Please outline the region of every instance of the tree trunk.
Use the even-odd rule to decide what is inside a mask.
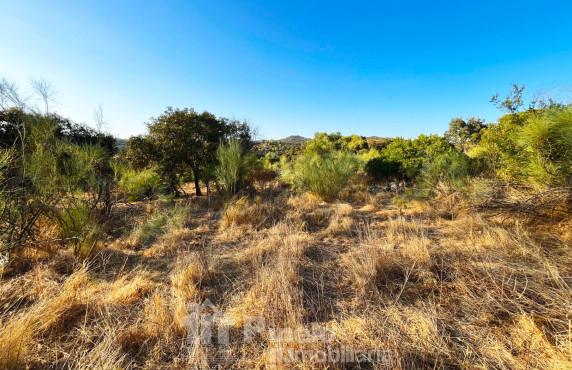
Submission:
[[[193,174],[195,187],[195,191],[197,196],[201,196],[202,194],[200,189],[199,178],[199,172],[195,167],[191,167]]]
[[[195,184],[196,194],[197,196],[201,196],[202,194],[201,192],[198,178],[195,176],[194,182]]]
[[[193,173],[195,188],[196,197],[197,196],[201,196],[202,194],[200,189],[199,178],[199,172],[196,166],[190,163],[189,162],[189,167],[190,167]]]
[[[182,186],[180,182],[178,180],[177,182],[177,187],[182,191],[184,196],[187,196],[187,194],[185,190]]]

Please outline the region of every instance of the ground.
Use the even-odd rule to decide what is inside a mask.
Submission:
[[[570,219],[531,222],[479,210],[462,197],[453,194],[430,201],[398,201],[393,194],[356,192],[329,204],[314,196],[278,187],[263,193],[234,200],[230,206],[221,209],[205,196],[122,205],[116,209],[117,231],[85,263],[76,260],[67,249],[29,255],[34,261],[23,271],[4,276],[0,288],[0,365],[9,368],[203,368],[208,367],[253,368],[571,368],[572,343],[570,333],[572,257]],[[212,343],[203,343],[191,334],[189,309],[205,302],[213,303],[207,314],[221,314],[221,321],[214,326]],[[334,349],[379,351],[380,356],[359,363],[349,358],[324,360],[319,353]],[[228,340],[216,337],[228,327]]]

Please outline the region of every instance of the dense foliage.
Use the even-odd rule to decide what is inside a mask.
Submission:
[[[500,118],[497,124],[491,125],[484,131],[480,145],[473,149],[470,154],[483,162],[485,169],[490,176],[494,176],[506,181],[527,182],[542,186],[570,185],[572,173],[572,107],[559,105],[517,113],[511,113]]]
[[[376,179],[385,178],[389,178],[414,179],[420,172],[424,165],[430,162],[436,157],[444,154],[453,149],[447,140],[437,135],[426,136],[421,134],[417,139],[406,139],[398,137],[380,151],[380,156],[369,160],[365,167],[369,175]]]
[[[359,151],[368,149],[368,144],[366,139],[357,135],[347,136],[343,136],[338,132],[328,134],[323,132],[316,132],[313,139],[305,143],[304,152],[307,155],[323,155],[331,151],[342,150],[350,151],[357,154]]]
[[[110,142],[97,140],[105,135],[92,134],[93,130],[76,125],[71,125],[71,131],[65,131],[61,118],[55,115],[20,111],[16,113],[18,120],[2,121],[4,146],[1,150],[2,165],[0,169],[0,251],[13,255],[24,245],[35,245],[41,248],[39,221],[48,220],[55,223],[58,238],[64,243],[72,244],[76,255],[86,254],[93,248],[98,239],[100,224],[109,212],[113,203],[111,190],[113,186],[114,178],[109,159],[112,152],[108,146]],[[4,118],[16,111],[2,112]]]
[[[130,168],[123,168],[121,174],[121,178],[119,182],[119,188],[127,197],[128,201],[136,201],[146,199],[152,199],[157,193],[161,185],[160,177],[159,174],[152,169],[135,170]]]
[[[168,108],[164,113],[147,124],[148,130],[148,135],[131,138],[127,143],[127,157],[132,160],[133,165],[139,168],[144,168],[152,165],[158,170],[162,178],[168,182],[174,192],[180,185],[180,177],[190,172],[194,178],[196,195],[201,195],[199,180],[204,180],[203,170],[216,161],[216,153],[220,142],[229,139],[239,139],[246,150],[250,149],[252,145],[252,131],[248,124],[217,117],[207,112],[199,113],[192,109],[178,109]]]
[[[486,126],[483,119],[471,117],[465,121],[463,118],[456,118],[451,120],[449,130],[445,131],[444,137],[450,141],[456,148],[462,152],[465,152],[473,146],[479,143],[483,130]]]
[[[103,148],[110,155],[117,153],[116,140],[112,135],[103,133],[83,124],[75,123],[54,113],[46,114],[33,111],[27,111],[22,108],[11,107],[0,111],[0,147],[6,148],[22,144],[23,136],[33,128],[29,127],[39,120],[49,120],[53,126],[52,131],[54,138],[67,141],[79,145],[97,145]]]

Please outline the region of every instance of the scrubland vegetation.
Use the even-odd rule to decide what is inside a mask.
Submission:
[[[32,108],[19,97],[16,86],[4,80],[0,85],[0,368],[273,368],[572,368],[572,107],[551,101],[523,106],[522,88],[516,86],[505,100],[493,99],[507,113],[496,122],[487,124],[477,118],[453,119],[445,136],[422,135],[415,139],[369,140],[363,137],[321,133],[285,153],[255,151],[250,125],[187,109],[169,109],[147,124],[148,134],[130,138],[119,153],[111,136],[64,119],[47,109]],[[189,342],[188,308],[208,300],[221,310],[230,329],[229,344]],[[286,363],[277,361],[276,351],[291,349],[321,350],[326,346],[387,350],[384,362],[352,363],[322,362],[312,357]],[[310,341],[295,336],[275,338],[266,330],[245,343],[243,333],[250,317],[259,317],[279,328],[308,328],[317,323],[331,334],[330,342]]]

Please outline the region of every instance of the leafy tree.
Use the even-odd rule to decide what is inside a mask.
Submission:
[[[161,116],[152,119],[147,126],[149,131],[148,138],[152,144],[154,158],[160,172],[170,183],[174,190],[178,182],[177,176],[190,169],[192,171],[195,183],[196,195],[201,195],[199,182],[203,165],[213,161],[218,145],[224,134],[224,124],[213,115],[207,112],[198,113],[192,109],[178,109],[168,108]]]
[[[449,130],[445,131],[444,137],[449,140],[449,142],[456,146],[461,152],[465,152],[469,146],[476,145],[480,140],[482,134],[482,130],[487,126],[482,119],[473,117],[468,118],[467,121],[459,117],[459,118],[452,119],[449,125]]]
[[[511,90],[503,101],[497,92],[491,99],[490,102],[494,104],[498,108],[505,111],[510,114],[516,114],[524,104],[523,93],[526,89],[524,85],[520,86],[517,84],[513,84]]]
[[[257,134],[257,130],[252,127],[246,120],[241,122],[237,120],[230,120],[226,118],[220,118],[225,128],[225,137],[227,140],[232,139],[238,140],[243,149],[243,153],[247,153],[251,151],[254,145],[254,139]]]
[[[313,139],[305,143],[304,148],[304,153],[307,155],[317,155],[321,156],[332,151],[339,150],[342,148],[342,137],[340,132],[336,132],[328,134],[324,132],[316,132]]]
[[[341,138],[342,144],[343,142],[343,147],[344,147],[351,151],[355,153],[357,153],[361,151],[369,149],[368,143],[366,139],[363,137],[356,135],[352,135],[350,136],[346,136]]]
[[[135,138],[128,143],[128,157],[135,158],[139,157],[139,161],[148,161],[155,165],[161,175],[170,185],[174,192],[179,184],[178,177],[189,171],[192,172],[195,184],[196,195],[201,195],[199,181],[204,179],[202,170],[217,162],[216,152],[220,142],[232,138],[240,139],[244,149],[249,149],[252,145],[252,130],[246,122],[233,121],[223,118],[219,119],[209,112],[198,113],[193,109],[174,109],[169,107],[164,113],[147,124],[149,134],[140,138]]]
[[[25,133],[30,131],[30,125],[34,122],[48,120],[52,122],[53,126],[53,134],[55,139],[67,140],[72,143],[80,145],[97,145],[101,147],[110,155],[117,153],[116,139],[112,135],[106,134],[84,125],[76,123],[55,113],[45,114],[27,111],[13,107],[0,111],[0,147],[5,148],[14,145],[20,145],[22,142],[22,138]]]
[[[141,135],[137,135],[139,136],[134,136],[128,139],[126,143],[125,160],[130,164],[132,168],[140,170],[148,168],[150,163],[154,161],[157,155],[156,155],[153,143],[148,137]]]
[[[117,147],[117,142],[116,138],[109,134],[104,133],[82,124],[75,123],[67,119],[61,117],[55,114],[51,114],[51,116],[58,124],[58,128],[56,132],[56,137],[60,139],[65,139],[75,144],[82,145],[97,145],[104,149],[110,156],[116,154],[118,150]]]

